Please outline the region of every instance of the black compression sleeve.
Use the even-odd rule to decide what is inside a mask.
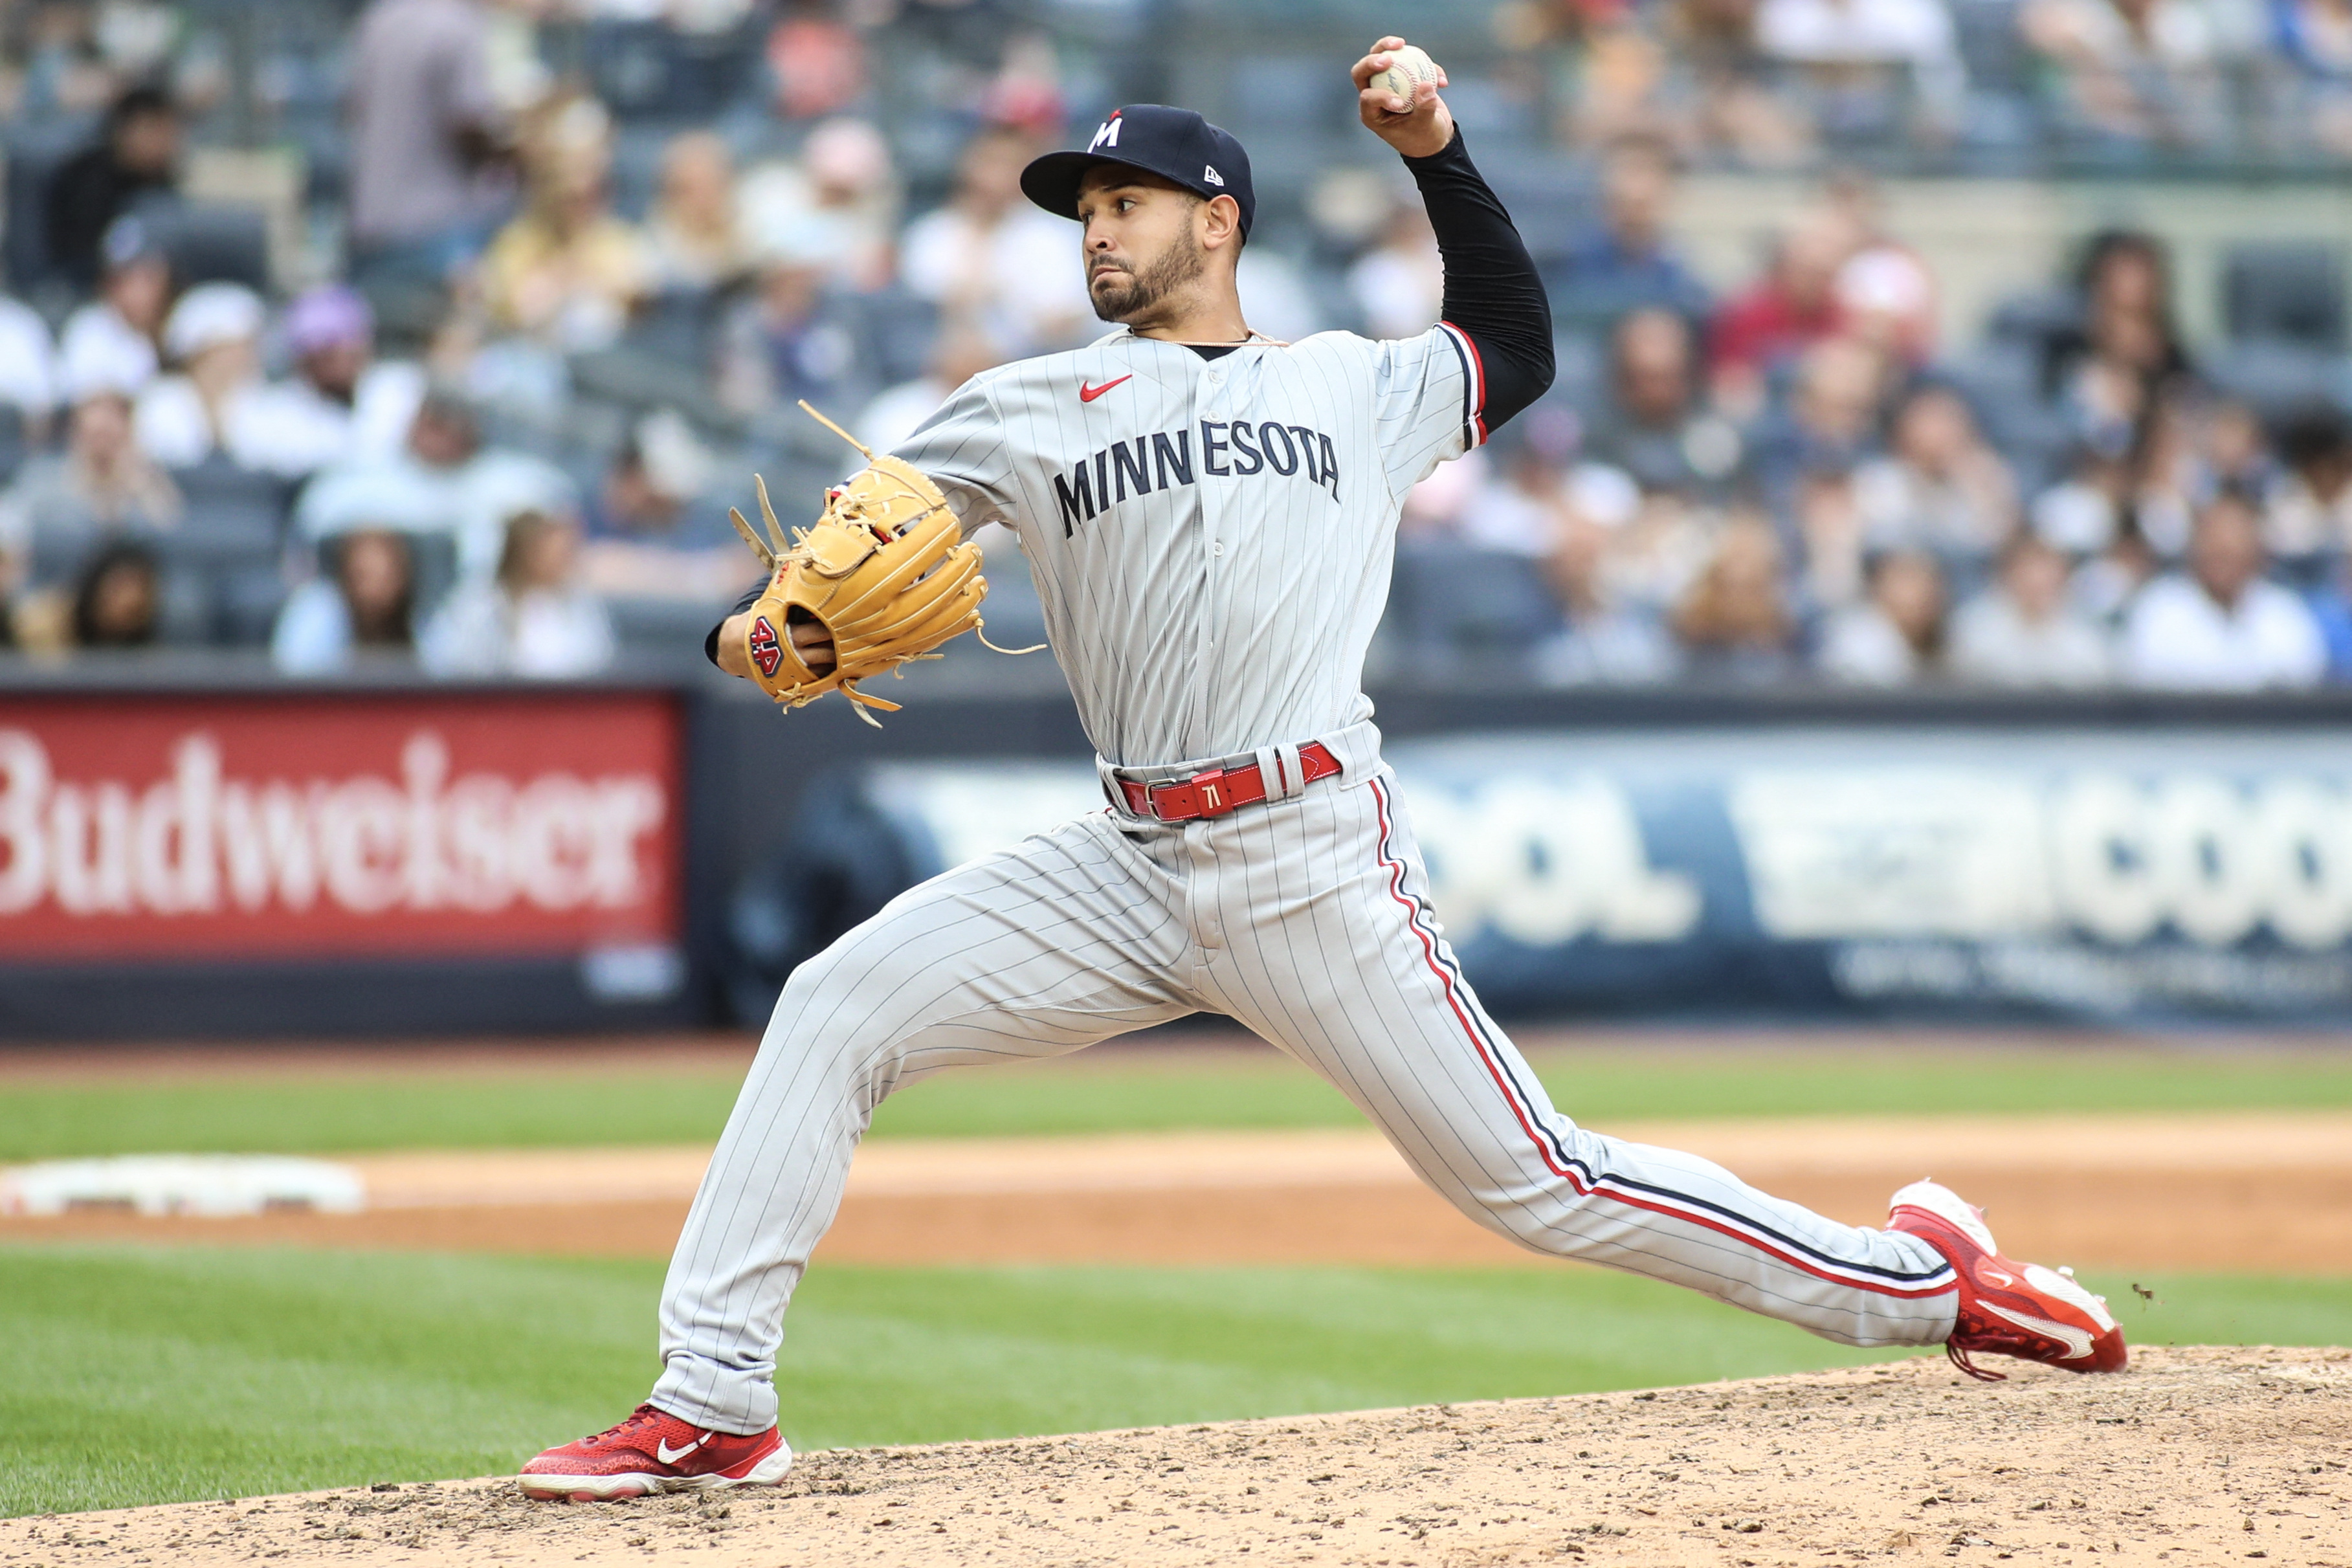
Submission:
[[[749,609],[761,596],[768,584],[763,579],[747,591],[719,623],[714,625],[707,634],[705,643],[706,656],[715,667],[718,664],[718,640],[726,620]]]
[[[1548,300],[1533,261],[1505,208],[1472,163],[1458,129],[1447,148],[1429,157],[1402,159],[1420,189],[1444,264],[1443,318],[1470,339],[1478,355],[1486,385],[1480,419],[1490,432],[1536,401],[1551,384],[1555,371],[1551,320]]]

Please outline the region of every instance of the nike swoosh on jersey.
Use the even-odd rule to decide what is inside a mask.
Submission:
[[[2045,1334],[2068,1345],[2067,1354],[2060,1359],[2087,1358],[2093,1354],[2092,1336],[2084,1331],[2031,1314],[2015,1312],[1990,1301],[1979,1301],[1981,1308],[2031,1332]]]
[[[706,1432],[692,1443],[675,1449],[671,1448],[665,1438],[657,1442],[656,1456],[658,1462],[667,1465],[672,1465],[703,1447],[710,1440],[712,1433]]]
[[[1100,396],[1131,378],[1131,372],[1097,386],[1088,386],[1082,381],[1080,394],[1082,403],[1089,403]]]

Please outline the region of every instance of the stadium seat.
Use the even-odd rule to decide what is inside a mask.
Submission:
[[[0,403],[0,486],[5,486],[22,465],[30,451],[23,412],[13,404]]]
[[[2205,373],[2221,390],[2248,404],[2273,429],[2299,410],[2322,402],[2352,408],[2352,364],[2342,352],[2288,342],[2257,340],[2239,343],[2203,363]]]
[[[1527,557],[1444,543],[1414,543],[1399,549],[1387,612],[1391,636],[1408,667],[1429,670],[1523,665],[1533,648],[1560,627],[1560,611],[1538,576],[1537,564]]]
[[[42,295],[46,284],[56,282],[47,240],[47,197],[54,172],[86,143],[96,127],[96,116],[80,113],[14,125],[6,131],[5,143],[5,224],[0,224],[0,259],[5,259],[7,281],[19,293]]]
[[[267,513],[276,525],[281,525],[290,511],[290,494],[289,483],[276,475],[245,467],[216,453],[196,465],[172,470],[171,477],[192,513],[203,509]]]
[[[593,90],[620,120],[664,120],[708,123],[755,89],[763,57],[756,30],[751,25],[715,34],[688,33],[658,21],[602,21],[590,24],[584,41],[583,64]]]
[[[2229,336],[2235,342],[2275,342],[2324,350],[2342,350],[2346,345],[2346,280],[2341,246],[2330,241],[2249,242],[2231,246],[2224,256],[2222,282],[2222,312]]]
[[[623,596],[606,601],[623,664],[635,668],[685,666],[698,670],[704,664],[703,642],[711,626],[725,615],[729,607],[677,599]]]
[[[259,208],[226,203],[194,202],[165,195],[143,200],[133,208],[170,258],[175,285],[182,287],[215,280],[236,283],[264,294],[270,288],[267,219]]]

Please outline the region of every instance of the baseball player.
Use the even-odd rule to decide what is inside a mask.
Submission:
[[[1400,154],[1419,187],[1444,262],[1444,321],[1416,337],[1379,342],[1340,332],[1280,344],[1249,329],[1233,280],[1255,216],[1249,160],[1236,141],[1190,110],[1140,104],[1112,112],[1083,149],[1039,157],[1021,181],[1032,201],[1074,222],[1094,308],[1117,329],[1086,348],[1012,363],[973,378],[876,468],[903,495],[939,496],[967,529],[994,520],[1017,531],[1097,763],[1109,807],[913,887],[792,975],[683,1228],[659,1309],[664,1370],[647,1402],[617,1427],[531,1459],[521,1482],[532,1497],[590,1500],[780,1481],[789,1468],[772,1380],[787,1302],[839,1205],[850,1161],[877,1104],[894,1090],[953,1066],[1053,1056],[1201,1010],[1229,1015],[1327,1078],[1372,1121],[1423,1179],[1478,1223],[1531,1249],[1662,1278],[1853,1346],[1946,1344],[1958,1365],[1985,1352],[2092,1372],[2121,1369],[2126,1346],[2104,1304],[2061,1273],[2002,1258],[1974,1208],[1932,1182],[1903,1188],[1884,1230],[1840,1224],[1756,1190],[1705,1159],[1593,1134],[1564,1117],[1465,979],[1430,905],[1421,857],[1359,681],[1387,594],[1401,502],[1410,487],[1541,395],[1553,373],[1549,311],[1525,246],[1467,154],[1432,76],[1406,97],[1376,81],[1403,41],[1387,37],[1353,66],[1362,122]],[[712,635],[713,657],[736,674],[773,674],[786,657],[820,677],[840,651],[819,620],[743,609]]]

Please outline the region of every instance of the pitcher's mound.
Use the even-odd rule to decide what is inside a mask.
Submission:
[[[1847,1372],[1664,1390],[805,1456],[781,1490],[602,1505],[528,1504],[502,1479],[0,1522],[0,1563],[503,1563],[527,1565],[646,1561],[693,1549],[699,1562],[793,1565],[954,1564],[981,1568],[1296,1563],[1446,1567],[1525,1563],[1769,1565],[1941,1556],[1978,1563],[2352,1565],[2352,1350],[2194,1348],[2143,1351],[2129,1375],[2093,1379],[2020,1364],[2006,1385],[1975,1385],[1928,1357]]]

